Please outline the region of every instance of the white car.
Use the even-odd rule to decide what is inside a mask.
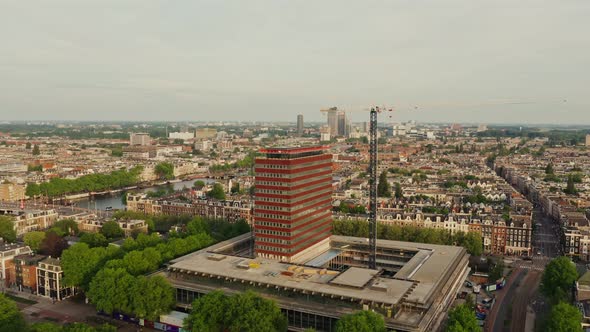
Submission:
[[[480,293],[481,287],[480,285],[474,285],[473,288],[473,293],[478,294]]]

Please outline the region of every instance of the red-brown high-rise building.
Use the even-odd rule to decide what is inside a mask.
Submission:
[[[332,220],[331,206],[332,186],[332,155],[327,153],[322,145],[314,147],[282,148],[272,148],[260,150],[265,155],[256,158],[255,199],[254,217],[255,225],[255,248],[257,255],[289,262],[302,251],[329,238],[331,234]]]

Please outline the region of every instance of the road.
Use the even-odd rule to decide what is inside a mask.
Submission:
[[[534,270],[528,273],[517,289],[512,304],[512,318],[510,327],[510,331],[525,331],[526,323],[527,309],[535,294],[538,288],[542,272]]]
[[[486,322],[485,331],[490,332],[499,332],[503,331],[503,324],[507,313],[507,309],[513,298],[514,294],[514,290],[520,279],[522,278],[523,270],[518,268],[515,268],[507,279],[506,285],[503,289],[496,292],[495,297],[496,301],[489,313]]]
[[[540,209],[535,209],[533,212],[533,222],[534,226],[533,233],[533,253],[537,256],[543,256],[549,258],[556,258],[561,252],[560,241],[558,233],[558,227],[551,218],[544,216]]]

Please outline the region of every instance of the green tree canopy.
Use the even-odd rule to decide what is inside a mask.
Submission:
[[[577,194],[577,190],[576,190],[574,182],[575,182],[574,179],[573,175],[568,175],[568,177],[566,189],[564,189],[564,193],[571,195],[573,195]]]
[[[32,232],[25,233],[23,237],[25,244],[29,246],[33,251],[37,252],[40,248],[42,243],[46,236],[46,233],[41,231],[30,231]]]
[[[107,260],[114,258],[120,255],[120,249],[114,246],[90,248],[87,243],[76,243],[62,253],[61,261],[61,265],[64,272],[64,284],[70,286],[78,286],[87,291],[91,280],[104,265]]]
[[[489,282],[494,283],[503,276],[504,272],[504,264],[502,259],[499,259],[494,265],[489,274]]]
[[[117,311],[152,320],[156,319],[161,315],[170,312],[175,303],[174,291],[166,279],[160,276],[145,277],[145,276],[134,277],[122,268],[110,269],[112,268],[104,268],[98,272],[91,282],[89,290],[87,294],[92,303],[94,303],[97,309],[110,313]]]
[[[3,294],[5,293],[0,293],[0,332],[9,332],[24,331],[26,325],[22,315],[15,303],[10,299]]]
[[[578,274],[574,263],[568,257],[561,256],[552,260],[546,267],[542,277],[541,292],[556,303],[563,300],[568,300],[574,283],[578,279]]]
[[[74,323],[68,324],[64,326],[58,325],[54,323],[35,323],[30,326],[29,331],[32,332],[116,332],[117,330],[115,327],[107,324],[102,325],[97,327],[93,327],[83,323]]]
[[[548,163],[545,169],[545,173],[548,175],[552,175],[554,174],[554,170],[553,165],[552,163]]]
[[[32,152],[32,156],[33,155],[35,156],[40,155],[40,149],[38,145],[34,145]]]
[[[474,313],[473,309],[466,305],[467,304],[463,304],[456,307],[449,311],[448,319],[447,324],[445,331],[448,332],[477,332],[481,331]]]
[[[204,181],[200,180],[198,180],[194,182],[193,187],[194,188],[198,190],[202,189],[206,185]]]
[[[159,179],[164,180],[169,180],[174,179],[174,165],[170,163],[166,162],[162,162],[158,164],[157,164],[155,168],[154,169],[155,174],[157,175]]]
[[[357,313],[345,315],[340,318],[336,325],[335,332],[385,332],[386,330],[385,322],[383,316],[377,313],[370,311],[358,311]]]
[[[207,191],[207,196],[218,200],[225,200],[226,196],[222,185],[220,183],[216,183],[212,186],[214,187],[208,192]]]
[[[208,332],[229,330],[237,332],[242,331],[286,331],[287,327],[287,321],[281,312],[279,307],[272,301],[261,297],[253,292],[249,291],[228,297],[219,291],[214,291],[196,300],[193,304],[193,309],[185,321],[185,327],[190,331],[204,331]]]
[[[113,239],[122,237],[124,234],[124,232],[116,221],[106,221],[102,226],[100,233],[106,237],[108,239]]]
[[[391,197],[391,189],[387,179],[387,171],[385,171],[380,174],[378,183],[377,188],[377,193],[379,197]]]
[[[583,330],[581,326],[582,319],[582,315],[579,310],[575,307],[569,304],[564,302],[560,302],[552,307],[549,318],[545,327],[544,330],[550,332],[582,332]]]
[[[135,278],[122,268],[113,269],[106,268],[99,271],[92,279],[87,295],[91,302],[96,306],[97,310],[101,310],[110,314],[115,311],[127,313],[132,313],[132,305],[130,301],[131,290],[135,288]]]
[[[476,233],[472,233],[456,232],[453,234],[443,229],[422,228],[411,226],[407,226],[389,225],[378,223],[377,228],[377,237],[381,239],[390,240],[436,244],[451,245],[456,245],[464,247],[471,255],[481,255],[483,248],[482,238]],[[333,220],[333,234],[338,235],[361,237],[368,237],[368,223],[364,221],[352,220]]]
[[[157,320],[159,316],[168,313],[173,309],[176,302],[174,295],[174,290],[166,279],[161,276],[155,276],[149,277],[141,276],[136,279],[135,288],[131,295],[131,305],[134,314],[141,318],[145,318],[151,320]]]
[[[107,239],[103,234],[99,233],[83,233],[80,238],[80,242],[88,244],[88,246],[92,248],[95,247],[105,247],[109,244]]]
[[[399,199],[403,198],[403,193],[401,185],[399,182],[397,182],[393,185],[395,185],[395,197]]]
[[[63,219],[58,221],[52,226],[51,230],[52,230],[57,234],[61,236],[76,235],[79,233],[78,225],[74,219],[68,218],[67,219]]]
[[[38,184],[34,183],[28,183],[26,187],[25,194],[26,196],[31,197],[39,196],[41,194],[40,187]]]
[[[4,239],[7,242],[15,242],[16,240],[16,232],[14,228],[14,225],[12,217],[6,216],[0,216],[0,238]]]

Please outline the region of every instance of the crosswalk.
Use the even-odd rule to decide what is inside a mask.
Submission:
[[[532,260],[526,261],[528,260],[520,260],[513,263],[512,266],[515,267],[523,269],[539,271],[544,271],[545,267],[550,260],[549,258],[545,257],[533,257]]]

